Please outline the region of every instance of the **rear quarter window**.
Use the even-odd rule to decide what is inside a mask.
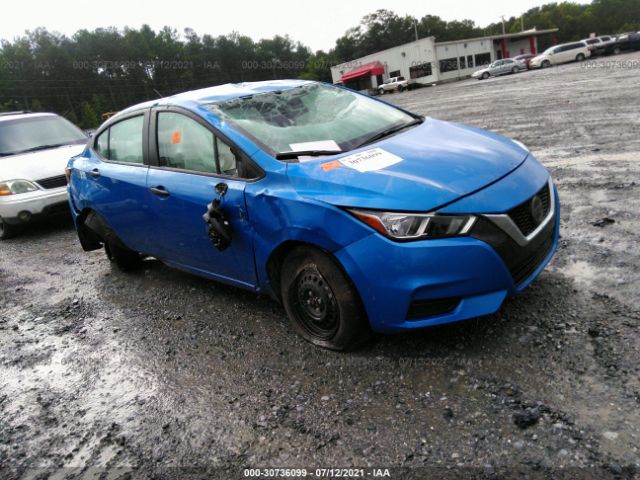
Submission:
[[[144,116],[141,115],[123,120],[113,125],[98,136],[94,144],[94,149],[103,159],[126,163],[139,164],[143,164],[143,134]]]

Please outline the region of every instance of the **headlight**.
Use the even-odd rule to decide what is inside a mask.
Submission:
[[[515,139],[511,139],[511,141],[512,141],[525,150],[525,151],[530,152],[529,148],[523,143],[520,141]]]
[[[433,238],[439,238],[466,235],[475,222],[476,217],[471,215],[448,215],[384,212],[349,209],[347,210],[357,218],[389,238],[400,240],[411,240]]]
[[[38,187],[33,183],[29,181],[25,180],[11,180],[9,181],[0,182],[0,196],[7,196],[9,195],[26,193],[38,190]]]

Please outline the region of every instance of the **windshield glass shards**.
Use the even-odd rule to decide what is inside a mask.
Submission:
[[[297,151],[296,145],[305,144],[335,142],[341,151],[347,151],[361,144],[371,137],[385,131],[411,123],[415,118],[401,110],[366,96],[355,93],[348,90],[323,84],[314,83],[286,90],[262,93],[209,104],[206,108],[230,123],[241,132],[264,147],[272,154],[276,155],[285,153],[288,158],[296,157],[290,153]]]

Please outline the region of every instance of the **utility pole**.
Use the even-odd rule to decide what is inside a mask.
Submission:
[[[521,18],[521,31],[524,31],[524,15],[522,15]]]
[[[419,38],[418,38],[417,21],[414,21],[414,26],[415,38],[416,42]]]
[[[501,18],[502,22],[502,35],[504,36],[506,34],[505,25],[505,18],[503,14],[500,18]]]

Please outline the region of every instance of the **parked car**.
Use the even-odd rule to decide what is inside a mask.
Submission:
[[[615,40],[615,38],[608,35],[604,35],[606,36],[602,36],[581,40],[586,43],[591,53],[591,56],[595,56],[597,49],[605,47],[606,45]]]
[[[81,152],[88,139],[83,132],[70,122],[60,116],[50,113],[9,112],[0,114],[0,241],[17,235],[25,224],[54,213],[67,210],[67,200],[65,168],[70,157]]]
[[[537,54],[533,54],[529,53],[530,54],[522,54],[515,57],[514,58],[515,61],[520,64],[521,68],[524,69],[530,69],[529,64],[532,58],[534,58]]]
[[[401,92],[408,88],[408,82],[401,76],[396,77],[392,77],[388,79],[382,84],[378,88],[378,93],[381,95],[391,92],[396,91]]]
[[[495,313],[507,297],[522,291],[537,277],[554,253],[558,241],[559,211],[558,195],[548,172],[522,144],[476,128],[423,117],[348,89],[311,81],[276,80],[267,82],[231,84],[194,91],[137,105],[117,114],[100,127],[83,152],[69,161],[69,201],[82,248],[88,251],[104,247],[109,258],[125,271],[140,266],[143,256],[151,256],[175,268],[257,292],[265,293],[282,302],[296,332],[318,346],[339,350],[351,349],[366,340],[371,330],[382,332],[405,331]]]
[[[573,61],[582,61],[591,56],[591,53],[586,43],[581,41],[552,46],[539,55],[530,60],[530,67],[535,68],[546,68],[555,65],[566,63]]]
[[[636,50],[640,49],[640,32],[631,32],[619,35],[610,41],[593,47],[592,53],[594,56],[611,55],[616,55],[626,51]]]
[[[506,59],[496,60],[488,66],[474,72],[470,77],[480,80],[486,79],[492,76],[497,76],[512,73],[517,73],[522,70],[527,68],[525,64],[514,61],[516,60],[507,57]]]

